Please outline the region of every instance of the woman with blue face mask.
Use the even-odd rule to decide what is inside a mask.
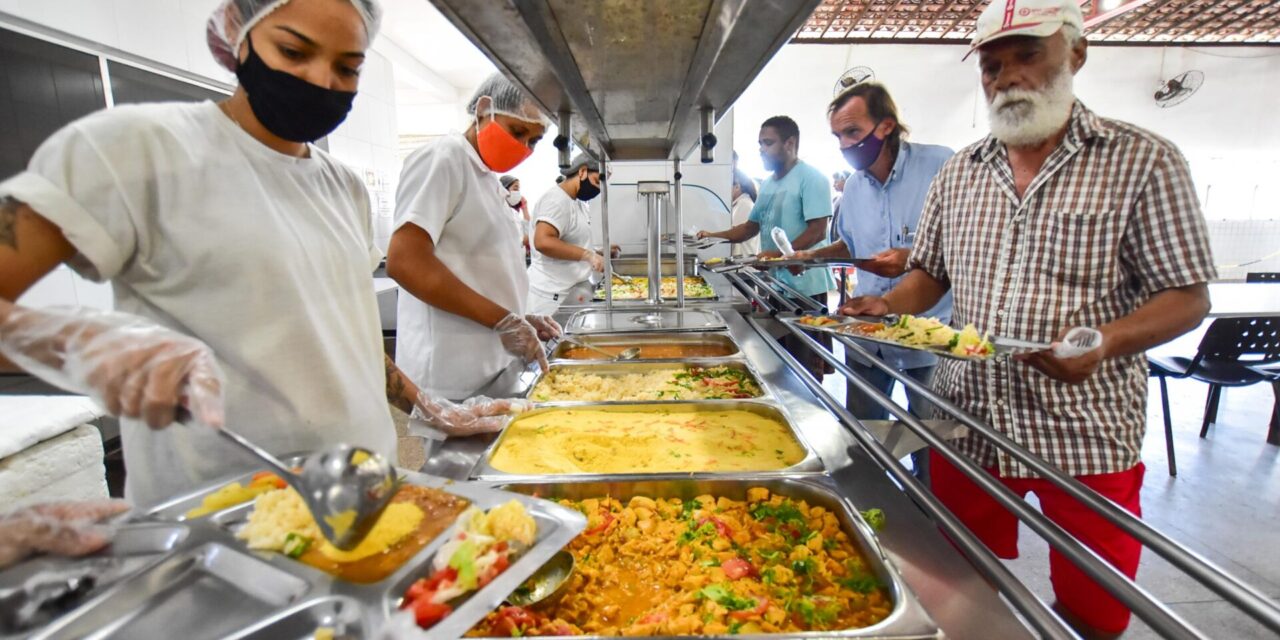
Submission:
[[[431,401],[385,357],[371,273],[382,256],[372,243],[370,199],[359,176],[312,143],[336,129],[352,107],[366,53],[378,27],[380,9],[373,0],[226,0],[208,22],[208,43],[217,61],[235,74],[240,84],[226,101],[122,106],[95,113],[58,131],[37,150],[27,170],[0,183],[0,355],[37,375],[94,398],[122,419],[127,499],[148,505],[254,463],[234,454],[211,429],[196,426],[159,430],[187,410],[201,423],[232,426],[274,454],[315,450],[341,442],[367,447],[395,461],[397,440],[387,401],[452,433],[492,429],[506,402],[473,401],[465,406]],[[12,303],[38,279],[64,262],[88,278],[112,282],[117,313],[29,310]]]

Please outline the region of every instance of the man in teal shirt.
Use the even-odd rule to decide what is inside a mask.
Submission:
[[[796,251],[820,248],[826,245],[827,231],[832,214],[831,186],[824,173],[798,159],[799,130],[794,120],[786,116],[775,116],[763,122],[758,138],[761,157],[766,168],[773,172],[763,183],[748,221],[723,231],[698,233],[700,238],[711,237],[722,238],[738,244],[761,234],[761,257],[777,257],[782,255],[773,239],[772,230],[776,227],[782,229]],[[776,277],[799,292],[815,299],[825,307],[827,294],[834,286],[828,269],[811,269],[796,275],[784,269],[773,270]],[[823,368],[814,355],[804,350],[802,360],[820,374]],[[796,350],[798,357],[803,352]]]

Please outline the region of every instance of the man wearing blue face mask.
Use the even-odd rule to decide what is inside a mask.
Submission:
[[[848,177],[841,201],[841,214],[838,225],[839,240],[830,246],[806,253],[800,257],[870,257],[870,261],[861,266],[854,296],[878,295],[891,289],[905,272],[912,239],[931,181],[954,152],[946,147],[906,142],[907,128],[900,122],[896,105],[884,85],[867,81],[851,87],[835,98],[828,109],[832,134],[839,140],[843,156],[856,173]],[[931,377],[937,357],[915,351],[866,345],[872,352],[916,378],[927,382]],[[854,415],[863,419],[886,419],[887,411],[850,385],[847,405]],[[892,391],[894,379],[852,356],[849,366],[887,394]],[[949,294],[924,315],[950,322],[951,300]],[[912,413],[928,418],[929,408],[924,399],[908,393]]]

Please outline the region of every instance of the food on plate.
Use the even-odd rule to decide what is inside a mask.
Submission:
[[[894,322],[889,324],[877,323],[856,323],[842,328],[841,330],[852,335],[861,335],[896,342],[905,346],[941,350],[963,357],[984,358],[994,355],[995,349],[991,342],[984,336],[978,333],[975,327],[971,324],[958,331],[935,318],[927,318],[903,314]]]
[[[257,497],[247,523],[235,534],[252,549],[276,551],[343,579],[358,583],[377,582],[391,574],[444,530],[469,505],[466,500],[440,490],[410,485],[400,488],[365,538],[352,551],[339,550],[323,537],[302,497],[292,487],[265,492]]]
[[[713,266],[721,264],[727,261],[722,257],[714,257],[704,261],[703,264],[707,266]]]
[[[193,508],[186,512],[185,518],[194,519],[253,500],[258,496],[267,492],[285,488],[287,484],[284,480],[275,474],[263,471],[254,475],[246,485],[242,485],[238,482],[231,483],[204,497],[200,506]]]
[[[798,322],[807,326],[822,327],[837,325],[841,324],[841,320],[828,316],[804,316],[799,319]]]
[[[631,278],[625,281],[615,277],[612,282],[612,295],[614,299],[647,299],[649,286],[647,277],[640,276]],[[714,298],[714,292],[701,276],[684,276],[685,298]],[[677,296],[676,277],[672,276],[662,277],[661,296],[668,298],[673,298]],[[601,293],[597,293],[597,297],[603,297]]]
[[[684,405],[661,405],[657,408],[623,406],[607,408],[555,409],[528,413],[514,420],[505,432],[490,462],[494,468],[508,473],[527,474],[636,473],[720,471],[756,471],[784,469],[802,461],[806,453],[786,424],[760,413],[743,409],[711,410]]]
[[[452,612],[451,600],[488,584],[508,567],[516,550],[532,545],[536,536],[536,522],[519,501],[512,500],[485,513],[472,506],[460,516],[461,529],[438,550],[433,559],[429,575],[414,582],[405,592],[400,608],[412,610],[418,626],[428,629]]]
[[[601,635],[610,636],[726,635],[756,633],[789,634],[864,628],[887,618],[894,603],[833,512],[756,487],[748,490],[745,501],[707,494],[688,501],[635,496],[624,503],[610,496],[560,503],[582,511],[588,518],[587,529],[569,544],[577,566],[561,600],[538,610],[504,607],[492,613],[467,634],[473,636]]]
[[[659,359],[721,357],[732,355],[735,351],[734,347],[726,343],[626,343],[612,345],[596,344],[592,345],[610,354],[617,355],[626,349],[636,347],[640,349],[637,359]],[[593,350],[575,346],[565,348],[560,357],[565,359],[578,360],[597,360],[606,359],[605,355]]]
[[[715,399],[735,399],[759,397],[762,393],[753,376],[743,369],[726,366],[701,367],[695,366],[673,367],[639,373],[605,374],[592,373],[586,370],[554,369],[540,380],[529,397],[535,401],[629,401]]]

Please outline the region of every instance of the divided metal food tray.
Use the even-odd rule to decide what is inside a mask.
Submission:
[[[457,531],[454,524],[387,578],[367,586],[344,581],[277,553],[251,551],[233,535],[254,507],[251,501],[191,521],[181,515],[228,482],[246,482],[252,474],[227,478],[158,506],[122,525],[114,545],[89,558],[56,560],[63,563],[130,563],[131,574],[93,590],[79,606],[38,629],[22,631],[27,637],[53,640],[67,638],[161,638],[181,633],[187,640],[202,638],[310,638],[320,625],[334,629],[338,637],[368,638],[395,612],[406,587],[427,574],[436,551]],[[406,484],[435,488],[467,499],[472,505],[487,510],[515,498],[523,503],[538,524],[537,541],[492,582],[467,597],[424,637],[459,637],[473,626],[586,526],[582,514],[550,502],[473,483],[463,483],[401,470]],[[0,573],[0,587],[29,578],[20,573],[43,569],[33,564],[54,560],[38,558]]]
[[[906,345],[896,341],[876,337],[861,333],[848,331],[847,328],[876,323],[852,317],[826,316],[838,321],[837,323],[825,326],[813,326],[800,321],[804,318],[778,318],[782,322],[793,325],[805,330],[827,333],[898,348],[920,351],[951,359],[969,361],[984,361],[992,358],[1007,357],[1020,353],[1047,350],[1051,345],[1034,343],[991,336],[987,336],[996,352],[990,356],[972,356],[958,355],[945,348]],[[884,322],[892,322],[891,318]]]
[[[695,347],[704,346],[724,347],[726,352],[723,357],[735,357],[740,355],[740,350],[736,342],[726,333],[716,331],[686,332],[666,334],[647,332],[599,333],[574,336],[577,341],[597,347],[618,346],[642,346],[648,344],[670,344]],[[601,363],[608,362],[603,355],[598,354],[591,359],[567,359],[565,354],[576,346],[571,343],[561,342],[550,355],[550,360],[577,363]],[[686,357],[648,359],[641,357],[642,361],[684,361]]]
[[[893,601],[892,611],[887,618],[872,626],[851,630],[762,635],[768,637],[804,638],[814,637],[921,639],[941,637],[938,627],[903,580],[892,562],[880,547],[872,531],[859,514],[858,508],[875,508],[875,504],[855,505],[841,495],[830,477],[790,475],[778,477],[761,477],[757,474],[741,474],[737,476],[710,479],[692,478],[657,480],[628,477],[581,479],[563,476],[549,477],[536,481],[501,485],[505,489],[552,500],[566,499],[573,500],[609,496],[625,504],[632,496],[690,499],[707,494],[745,501],[747,489],[760,486],[775,494],[807,502],[812,506],[820,506],[836,514],[844,530],[865,558],[881,584],[886,586]],[[602,638],[606,636],[584,636],[590,638]]]
[[[551,402],[575,402],[584,401],[579,399],[539,400],[533,396],[538,387],[546,378],[561,373],[575,373],[595,375],[608,378],[628,375],[645,374],[657,371],[669,371],[678,372],[693,368],[709,369],[719,367],[724,367],[743,372],[760,390],[760,394],[750,399],[765,397],[768,393],[757,374],[746,360],[733,358],[692,358],[674,361],[649,360],[641,361],[557,361],[551,364],[548,373],[539,373],[529,388],[528,399],[538,403]],[[586,402],[606,404],[645,402],[651,400],[595,400]],[[656,398],[651,401],[674,400],[682,400],[676,397]]]
[[[524,482],[550,478],[558,480],[600,480],[621,477],[634,477],[658,479],[703,478],[750,475],[763,478],[795,474],[822,474],[825,469],[823,462],[781,405],[769,399],[748,400],[707,400],[666,402],[662,401],[606,403],[588,402],[563,402],[539,404],[537,408],[515,418],[482,454],[471,475],[476,480],[503,482]],[[552,475],[511,473],[498,469],[491,464],[493,457],[503,443],[511,424],[528,417],[564,409],[597,409],[604,411],[644,410],[658,412],[664,409],[717,411],[744,410],[766,416],[785,425],[794,439],[806,453],[805,457],[794,465],[783,469],[748,472],[667,472],[611,474],[558,474]]]

